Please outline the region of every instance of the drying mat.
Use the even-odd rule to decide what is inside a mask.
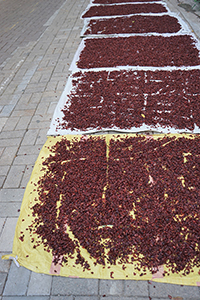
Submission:
[[[99,17],[106,16],[125,15],[143,13],[145,14],[150,13],[159,13],[166,12],[170,11],[167,8],[166,4],[164,2],[160,3],[149,3],[129,4],[117,4],[105,6],[101,5],[91,5],[90,3],[84,12],[83,11],[82,18]]]
[[[200,61],[199,52],[200,42],[192,35],[181,35],[159,36],[146,36],[139,35],[135,36],[124,37],[92,38],[85,38],[81,41],[70,68],[73,72],[79,69],[87,69],[126,66],[130,66],[168,67],[200,66]]]
[[[176,133],[185,132],[196,133],[200,132],[199,110],[200,104],[200,94],[199,87],[200,69],[187,70],[159,71],[123,69],[122,70],[81,72],[75,73],[69,78],[65,89],[58,103],[53,116],[48,135],[60,135],[90,133],[102,131],[114,130],[120,132],[136,132],[153,131],[163,133]]]
[[[84,26],[81,33],[81,36],[101,35],[106,35],[129,34],[155,34],[163,34],[164,37],[172,33],[182,34],[183,33],[187,34],[191,32],[190,31],[186,23],[182,22],[184,21],[174,13],[170,13],[166,14],[161,14],[137,15],[133,15],[116,17],[112,17],[93,19],[84,19]]]
[[[191,135],[164,135],[152,136],[130,135],[104,135],[100,136],[83,136],[49,137],[41,151],[26,189],[15,234],[12,257],[16,257],[19,264],[33,271],[49,274],[90,278],[152,280],[162,282],[191,285],[200,285],[200,276],[198,272],[200,264],[200,242],[199,238],[200,218],[199,208],[200,180],[200,164],[199,136]],[[9,254],[3,259],[9,259]]]

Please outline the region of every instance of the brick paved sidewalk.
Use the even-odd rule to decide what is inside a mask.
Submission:
[[[40,149],[46,141],[46,135],[54,110],[66,83],[69,73],[68,69],[80,41],[80,33],[84,22],[80,20],[80,16],[90,0],[59,0],[46,11],[45,0],[39,10],[37,1],[29,1],[30,7],[26,7],[26,2],[22,0],[17,19],[14,19],[14,14],[10,11],[11,18],[2,20],[4,26],[0,44],[2,48],[3,42],[7,42],[7,50],[1,52],[3,62],[0,67],[0,181],[0,255],[11,253],[14,232],[24,191]],[[200,289],[196,287],[191,287],[168,284],[150,283],[146,281],[136,281],[84,279],[77,279],[49,276],[32,272],[22,267],[17,268],[13,262],[0,260],[0,299],[25,299],[49,299],[53,300],[76,299],[82,300],[111,299],[135,299],[145,300],[168,299],[172,297],[177,300],[195,300],[200,299]],[[180,8],[181,13],[188,18],[194,29],[198,27],[198,18]],[[30,20],[29,13],[35,25],[21,36],[22,25],[28,26]],[[0,8],[4,7],[5,11],[14,1],[9,0],[6,7],[4,1],[0,1]],[[179,7],[169,5],[170,9],[179,9]],[[16,29],[15,33],[11,32],[12,27]],[[19,41],[15,40],[13,36],[18,36]],[[35,9],[37,14],[31,15]]]

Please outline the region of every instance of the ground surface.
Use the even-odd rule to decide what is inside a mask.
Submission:
[[[80,19],[81,14],[90,0],[71,0],[45,1],[38,2],[34,0],[28,1],[0,0],[0,132],[0,254],[11,253],[13,236],[25,187],[29,179],[31,172],[40,150],[46,139],[46,135],[57,102],[64,88],[69,72],[69,66],[80,42],[79,38],[83,23]],[[161,299],[166,300],[171,297],[178,300],[195,300],[200,299],[200,288],[194,287],[155,283],[151,284],[146,281],[112,281],[92,279],[77,279],[57,277],[34,273],[22,267],[17,268],[13,262],[0,260],[0,299],[22,299],[26,300],[31,299],[83,300],[112,299],[156,300]],[[200,36],[199,11],[188,11],[174,2],[168,3],[169,8],[178,13],[189,22],[196,35]],[[183,4],[193,5],[184,2]]]

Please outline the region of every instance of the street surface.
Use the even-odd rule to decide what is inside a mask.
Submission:
[[[16,224],[24,192],[40,150],[46,140],[46,136],[54,110],[64,88],[69,74],[69,67],[80,42],[80,33],[84,23],[79,17],[88,4],[90,0],[62,0],[50,1],[0,0],[0,189],[0,255],[12,253],[12,243]],[[14,262],[0,260],[0,300],[30,300],[36,300],[40,299],[49,300],[83,300],[112,299],[156,300],[161,299],[166,300],[170,299],[179,300],[200,300],[200,287],[196,287],[141,281],[117,280],[78,279],[59,277],[34,273],[22,267],[17,268]],[[175,0],[166,3],[170,9],[180,14],[183,19],[188,21],[196,35],[200,37],[200,19],[194,14],[177,5]]]

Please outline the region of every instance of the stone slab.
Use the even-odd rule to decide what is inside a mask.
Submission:
[[[20,186],[21,188],[25,189],[25,188],[27,185],[31,176],[33,169],[34,165],[30,165],[30,166],[28,165],[25,170]]]
[[[1,202],[0,209],[0,218],[3,217],[19,217],[19,213],[21,205],[21,203],[19,202]]]
[[[12,262],[11,266],[7,280],[3,294],[3,296],[11,296],[20,295],[18,296],[24,295],[25,297],[27,290],[31,271],[30,271],[23,267],[19,267],[19,268],[13,263]]]
[[[70,278],[60,277],[53,277],[52,290],[52,295],[79,295],[83,296],[88,295],[98,295],[98,279],[94,279]]]
[[[48,296],[6,296],[1,298],[3,299],[1,300],[49,300],[50,297]]]
[[[2,188],[6,178],[6,176],[0,176],[0,188]]]
[[[5,165],[12,164],[14,158],[16,154],[18,148],[19,147],[15,146],[12,147],[9,146],[5,148],[0,158],[0,166]]]
[[[132,296],[134,297],[119,296],[121,297],[117,296],[113,296],[103,297],[104,296],[100,297],[100,300],[153,300],[148,297]],[[166,300],[164,299],[158,299],[161,300]]]
[[[31,275],[30,281],[29,283],[27,295],[29,296],[40,295],[50,295],[52,279],[52,276],[38,273],[32,272]]]
[[[5,260],[1,259],[2,256],[10,253],[2,252],[0,254],[0,272],[8,273],[10,268],[11,262],[10,260]]]
[[[100,280],[100,287],[99,291],[100,295],[121,295],[123,293],[124,289],[124,281],[122,280],[113,281],[111,280]]]
[[[5,130],[0,133],[0,138],[3,139],[10,139],[18,137],[23,137],[25,132],[25,130],[15,130],[15,131],[12,129],[8,130]],[[9,120],[11,119],[10,117]]]
[[[8,171],[10,167],[11,166],[1,166],[0,171],[0,176],[7,176]]]
[[[1,131],[6,122],[8,118],[2,117],[0,119],[0,131]]]
[[[155,297],[161,297],[166,298],[170,296],[173,297],[181,297],[185,300],[192,299],[200,299],[200,292],[198,287],[196,286],[185,286],[173,284],[169,284],[163,283],[151,282],[153,283],[149,285],[149,289],[150,297],[154,298]]]
[[[13,138],[11,139],[1,139],[1,147],[6,147],[15,146],[21,143],[21,138]]]
[[[20,186],[21,178],[22,180],[23,173],[25,170],[25,163],[20,165],[15,166],[11,166],[11,168],[9,172],[6,180],[4,184],[4,188],[16,188]]]
[[[18,153],[18,155],[33,154],[38,155],[43,146],[43,144],[39,145],[24,145],[20,146]]]
[[[9,202],[11,201],[18,202],[16,201],[20,202],[22,201],[24,193],[24,189],[1,189],[0,192],[0,201],[4,202],[8,201]]]
[[[0,251],[3,252],[12,252],[12,247],[15,231],[15,229],[17,221],[18,218],[7,218],[1,235],[0,238]]]
[[[37,155],[28,154],[26,155],[18,155],[15,159],[13,164],[16,165],[22,165],[35,164],[36,158],[37,160]]]
[[[148,296],[148,282],[146,281],[127,280],[126,280],[125,282],[125,286],[124,295],[127,296]]]
[[[7,276],[7,273],[0,273],[0,296],[2,294],[6,280]]]
[[[34,145],[35,141],[37,137],[38,133],[39,130],[37,129],[35,130],[28,130],[25,135],[22,141],[22,145]]]
[[[52,296],[51,295],[50,300],[74,300],[74,297],[72,296]]]
[[[97,296],[77,296],[73,299],[78,300],[99,300],[99,297]],[[105,299],[107,299],[106,297]]]

